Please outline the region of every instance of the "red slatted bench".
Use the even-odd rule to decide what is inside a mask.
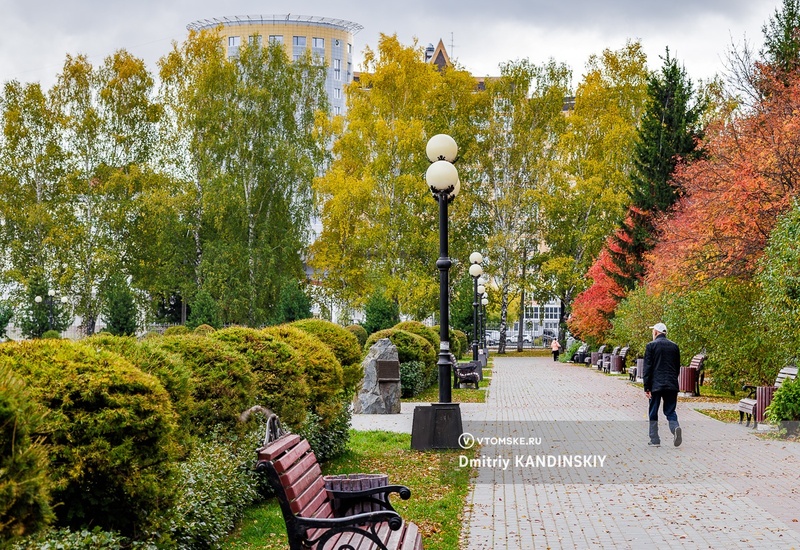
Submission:
[[[279,502],[286,525],[290,550],[353,550],[415,550],[423,548],[420,532],[415,524],[404,521],[389,503],[389,493],[397,493],[403,499],[410,498],[410,490],[405,486],[391,485],[358,491],[334,491],[327,489],[318,463],[308,441],[295,434],[284,433],[276,416],[272,415],[268,421],[267,436],[262,447],[257,450],[256,471],[266,474]],[[374,511],[353,513],[353,509]]]
[[[787,366],[780,371],[773,386],[764,386],[758,387],[750,385],[743,386],[744,391],[749,391],[748,397],[740,400],[738,407],[740,418],[739,422],[741,425],[746,415],[747,419],[746,426],[749,426],[752,417],[753,422],[753,427],[756,428],[759,420],[763,420],[764,411],[771,402],[774,391],[782,385],[785,381],[796,379],[798,372],[798,367],[792,366]]]

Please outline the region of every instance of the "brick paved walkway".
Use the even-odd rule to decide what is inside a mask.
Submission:
[[[461,404],[465,431],[473,430],[475,436],[503,436],[542,439],[537,446],[482,446],[481,456],[592,454],[607,456],[603,468],[573,468],[481,467],[467,504],[467,550],[562,548],[568,549],[741,548],[800,549],[800,444],[758,439],[751,428],[721,423],[693,410],[694,403],[678,402],[678,415],[684,431],[684,444],[675,449],[663,418],[661,424],[662,448],[647,448],[646,400],[640,387],[630,384],[625,377],[608,376],[587,367],[553,362],[551,358],[509,358],[494,356],[493,377],[486,404]],[[383,429],[410,433],[414,403],[403,403],[401,415],[354,415],[353,427],[357,429]]]
[[[486,405],[462,404],[465,428],[484,433],[474,435],[520,436],[543,440],[537,447],[482,447],[484,455],[597,453],[607,455],[604,468],[481,468],[468,504],[468,549],[587,548],[800,548],[800,481],[800,444],[758,439],[751,429],[719,422],[694,411],[688,403],[679,403],[678,414],[684,433],[683,445],[675,449],[663,418],[661,424],[662,448],[647,448],[646,402],[641,389],[618,377],[607,376],[586,367],[558,363],[546,358],[507,358],[495,356],[492,382]]]

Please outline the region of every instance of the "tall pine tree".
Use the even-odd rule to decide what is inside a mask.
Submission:
[[[635,169],[632,174],[631,201],[627,216],[620,230],[611,237],[609,249],[613,263],[617,269],[608,270],[608,274],[625,290],[632,290],[643,274],[643,255],[654,247],[653,228],[654,216],[669,209],[680,196],[680,191],[670,179],[679,161],[695,158],[701,154],[696,145],[702,136],[700,119],[707,102],[698,98],[684,69],[667,51],[661,70],[651,75],[648,81],[648,100],[638,133],[638,138],[635,148]]]

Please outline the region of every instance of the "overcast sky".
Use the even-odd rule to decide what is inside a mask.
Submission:
[[[379,34],[397,34],[402,43],[410,45],[415,37],[422,46],[442,39],[450,53],[462,66],[479,76],[499,74],[498,64],[525,57],[538,64],[551,58],[568,64],[573,71],[573,85],[580,81],[589,55],[623,47],[628,39],[641,39],[651,68],[657,68],[666,47],[683,64],[692,80],[706,79],[724,71],[725,58],[733,43],[741,46],[745,40],[758,51],[763,43],[761,28],[782,4],[781,0],[471,0],[451,1],[388,0],[298,1],[120,0],[0,0],[0,80],[39,81],[46,87],[52,86],[67,54],[87,54],[94,65],[99,65],[107,55],[122,47],[144,60],[151,71],[156,72],[156,61],[170,50],[172,41],[181,41],[187,36],[186,25],[197,20],[227,16],[287,14],[320,16],[351,21],[364,26],[355,36],[356,68],[361,63],[364,46],[376,49]]]

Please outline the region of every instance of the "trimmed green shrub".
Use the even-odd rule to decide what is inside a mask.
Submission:
[[[361,367],[362,351],[354,334],[337,324],[321,319],[303,319],[290,324],[315,336],[324,344],[328,346],[337,358],[342,366],[345,392],[351,394],[355,391],[362,378],[362,371]]]
[[[393,328],[410,332],[419,335],[427,340],[436,351],[439,347],[440,339],[439,340],[438,332],[418,321],[405,321],[395,325]]]
[[[253,453],[252,441],[259,441],[253,433],[253,438],[241,438],[237,444],[222,440],[218,437],[213,437],[199,444],[189,459],[179,465],[178,498],[176,504],[165,519],[163,529],[177,548],[220,548],[221,541],[232,529],[236,520],[240,518],[245,508],[258,498],[254,473],[241,465],[252,461]],[[248,445],[241,444],[246,440]],[[263,428],[260,434],[263,438]]]
[[[190,416],[192,424],[192,433],[201,435],[206,433],[218,425],[237,431],[241,429],[238,419],[241,412],[251,407],[256,393],[254,376],[250,366],[245,357],[226,344],[218,340],[192,334],[170,336],[152,340],[155,346],[179,356],[191,373],[191,381],[194,403]]]
[[[22,380],[13,375],[7,364],[0,364],[0,547],[4,547],[15,539],[35,533],[47,526],[54,517],[49,501],[52,484],[48,476],[48,460],[47,453],[37,434],[41,432],[45,411],[30,398]]]
[[[790,422],[796,424],[800,419],[800,379],[790,380],[785,381],[775,392],[771,403],[766,410],[767,417],[772,424],[778,424],[786,422]]]
[[[460,343],[452,326],[449,330],[450,351],[458,357],[466,350],[460,350]],[[438,336],[440,333],[440,325],[436,325],[431,327],[435,332]],[[438,348],[436,348],[437,354],[438,352]]]
[[[173,437],[176,429],[175,416],[167,393],[156,378],[141,371],[119,355],[77,342],[65,340],[36,340],[0,346],[0,359],[25,381],[32,400],[50,411],[42,422],[50,461],[49,474],[54,482],[53,501],[63,504],[55,508],[59,525],[79,528],[89,524],[129,536],[146,531],[171,504],[174,494],[172,482],[172,464],[177,452]]]
[[[258,404],[269,408],[277,414],[283,423],[292,428],[300,428],[305,421],[310,405],[310,390],[300,363],[294,348],[272,335],[260,330],[242,327],[230,327],[211,334],[209,338],[221,341],[241,353],[249,363],[254,375],[256,390],[251,406]]]
[[[47,330],[42,334],[41,338],[44,339],[61,339],[61,334],[59,331],[55,330]]]
[[[343,390],[343,373],[341,365],[331,350],[316,337],[296,327],[285,324],[262,329],[265,333],[273,336],[290,346],[295,350],[298,363],[301,369],[305,374],[310,393],[311,410],[319,415],[322,420],[323,424],[327,424],[339,413],[340,405],[340,396]]]
[[[343,370],[338,360],[331,350],[316,337],[296,327],[284,324],[263,329],[265,333],[272,335],[294,348],[298,362],[303,372],[310,390],[310,411],[305,424],[298,432],[306,437],[320,460],[326,460],[334,457],[345,449],[349,436],[349,396],[344,393]]]
[[[166,328],[163,334],[165,336],[172,336],[189,334],[190,330],[187,326],[183,325],[174,325]]]
[[[201,324],[195,328],[192,332],[199,335],[208,335],[216,331],[216,329],[210,325],[206,324]]]
[[[415,397],[427,387],[427,382],[425,378],[425,364],[419,361],[400,362],[401,394],[402,397],[407,398]]]
[[[400,363],[412,361],[420,361],[425,365],[424,372],[426,386],[432,384],[435,379],[436,373],[436,362],[437,358],[435,350],[427,340],[422,337],[404,330],[394,329],[386,329],[372,334],[368,339],[365,345],[365,351],[368,351],[371,346],[380,339],[387,338],[397,347],[399,360]]]
[[[119,550],[123,548],[130,548],[144,550],[155,550],[159,547],[152,543],[132,541],[127,537],[122,536],[118,533],[105,531],[98,527],[91,529],[82,529],[75,531],[67,529],[54,529],[43,532],[37,536],[28,538],[13,546],[14,550],[29,550],[34,548],[40,550]]]
[[[169,395],[174,409],[178,416],[178,429],[176,440],[185,447],[187,452],[190,445],[189,436],[193,431],[194,392],[192,372],[183,362],[180,356],[159,347],[158,340],[148,339],[140,341],[133,337],[116,336],[106,333],[100,333],[84,339],[83,343],[119,354],[143,371],[157,377]]]
[[[362,349],[369,335],[364,327],[360,325],[350,325],[345,328],[355,335],[358,340],[360,346]]]
[[[454,341],[458,341],[459,345],[459,353],[455,354],[458,359],[462,358],[466,354],[471,351],[471,342],[470,338],[466,333],[462,331],[457,329],[453,329],[452,332],[454,336]]]

